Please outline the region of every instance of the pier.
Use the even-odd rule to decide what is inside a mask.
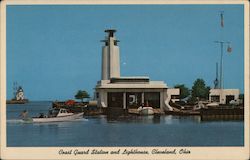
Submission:
[[[225,106],[227,107],[221,107],[205,109],[206,108],[201,109],[200,113],[201,115],[201,120],[205,121],[216,120],[244,120],[244,107],[231,107]]]
[[[242,106],[227,106],[223,105],[223,106],[212,107],[199,109],[200,110],[191,110],[192,106],[185,107],[185,109],[174,108],[174,110],[172,111],[163,111],[162,109],[158,108],[153,108],[154,114],[154,116],[168,115],[181,116],[200,116],[202,121],[224,120],[244,120],[244,107]],[[84,112],[84,115],[89,116],[101,115],[105,115],[113,117],[125,116],[125,117],[130,115],[133,116],[141,116],[137,108],[132,108],[124,109],[120,107],[116,107],[98,108],[96,104],[92,102],[77,102],[73,104],[70,105],[65,102],[59,102],[57,101],[52,103],[53,108],[62,108],[69,109],[70,111],[75,113]]]

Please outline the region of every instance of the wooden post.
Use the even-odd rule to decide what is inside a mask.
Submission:
[[[144,92],[142,92],[141,97],[141,103],[144,104]]]
[[[123,92],[123,109],[126,109],[126,92]]]

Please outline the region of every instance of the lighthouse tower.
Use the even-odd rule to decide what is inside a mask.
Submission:
[[[117,31],[115,30],[111,29],[109,30],[105,30],[108,34],[105,39],[101,41],[106,43],[105,44],[102,48],[102,80],[108,80],[111,78],[119,78],[120,76],[120,60],[119,47],[116,42],[120,42],[115,38],[114,33]]]
[[[18,90],[17,88],[16,96],[16,100],[24,100],[24,92],[21,86],[19,86]]]

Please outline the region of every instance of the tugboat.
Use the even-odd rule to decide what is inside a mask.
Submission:
[[[24,91],[22,87],[23,86],[18,86],[17,88],[17,82],[14,82],[14,86],[13,88],[14,92],[13,95],[14,93],[14,98],[10,100],[7,100],[6,103],[9,104],[24,104],[28,102],[28,99],[25,99],[24,95]]]

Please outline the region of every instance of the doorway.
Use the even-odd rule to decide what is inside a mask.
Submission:
[[[229,104],[230,101],[235,99],[234,95],[227,95],[226,98],[226,104]]]
[[[117,108],[123,108],[123,92],[108,92],[108,107]]]

